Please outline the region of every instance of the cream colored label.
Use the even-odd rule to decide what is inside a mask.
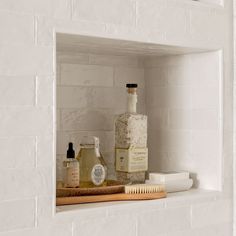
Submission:
[[[70,187],[72,188],[79,187],[79,165],[74,166],[66,167],[65,172],[66,172],[65,175],[65,187]]]
[[[148,167],[148,149],[146,148],[134,148],[130,149],[116,149],[116,170],[119,171],[126,172],[130,172],[147,171]]]
[[[95,164],[91,172],[91,177],[93,184],[97,186],[101,185],[104,181],[106,176],[105,168],[100,164],[96,164],[96,166]]]

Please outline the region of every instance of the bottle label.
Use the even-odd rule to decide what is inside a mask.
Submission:
[[[74,187],[79,187],[79,164],[75,165],[71,164],[73,165],[66,167],[65,172],[66,172],[65,175],[65,187],[76,188]]]
[[[94,165],[94,166],[91,172],[91,179],[94,185],[98,186],[102,184],[104,182],[106,175],[105,169],[101,164],[98,164]]]
[[[131,172],[147,171],[148,167],[148,149],[146,148],[131,148],[129,149],[116,149],[116,169],[117,171],[126,172],[133,173]]]

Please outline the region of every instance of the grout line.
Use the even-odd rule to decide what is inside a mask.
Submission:
[[[19,235],[19,233],[25,231],[35,229],[31,227],[24,227],[22,228],[18,228],[7,230],[1,231],[0,233],[3,235]]]
[[[170,113],[171,109],[169,108],[166,109],[167,115],[167,122],[166,127],[168,131],[170,129],[171,131],[170,124]],[[163,110],[163,109],[162,108],[162,110]]]
[[[192,204],[190,207],[190,226],[191,230],[193,227],[193,223],[192,210]]]
[[[38,138],[36,135],[35,140],[35,168],[39,167],[38,166]]]
[[[35,106],[39,105],[38,104],[38,77],[36,74],[35,79]]]
[[[135,6],[135,27],[137,30],[138,20],[138,13],[139,13],[138,9],[138,5],[137,1],[134,2]]]
[[[138,236],[138,219],[136,217],[135,222],[135,236]]]
[[[56,72],[57,66],[57,52],[56,47],[57,43],[56,38],[56,33],[57,33],[55,29],[55,26],[53,29],[53,44],[52,48],[53,52],[53,59],[52,57],[53,61],[53,75],[56,75],[57,71]]]
[[[71,236],[74,236],[75,235],[74,230],[75,232],[75,226],[73,220],[72,223],[71,227],[72,231]]]
[[[70,16],[72,20],[73,18],[73,14],[74,4],[74,0],[71,0],[71,2],[70,0],[71,7],[70,11],[71,9]]]
[[[35,200],[35,220],[34,218],[35,222],[35,227],[38,227],[38,198],[36,195]]]
[[[95,86],[89,85],[90,86],[86,85],[68,84],[57,84],[56,87],[59,88],[57,87],[62,88],[79,88],[83,89],[81,88],[86,89],[86,88],[88,89],[92,88],[93,89],[100,89],[98,88],[105,89],[112,89],[110,88],[118,89],[122,89],[123,91],[124,87],[118,86],[105,86],[93,85]],[[139,87],[139,90],[145,90],[145,87]]]
[[[36,16],[34,16],[34,44],[37,45],[38,43],[38,17]]]
[[[56,63],[56,68],[57,66],[56,71],[56,78],[55,82],[56,88],[58,85],[62,85],[61,80],[61,63]]]
[[[65,126],[61,123],[63,123],[62,120],[62,109],[59,109],[59,125],[58,126],[59,130],[63,131],[64,133],[64,129],[63,126]],[[58,131],[57,129],[56,133]],[[58,119],[57,118],[57,120],[58,120]]]
[[[86,54],[88,55],[88,60],[87,64],[90,65],[91,65],[91,55],[92,57],[91,53]],[[63,64],[63,61],[60,63]],[[74,60],[73,57],[72,60]],[[81,64],[80,62],[79,64]],[[71,55],[70,56],[71,58]],[[77,64],[78,64],[78,63],[77,62]]]
[[[167,203],[166,199],[165,201],[164,199],[164,209],[168,208]]]
[[[35,200],[35,198],[32,194],[32,196],[21,196],[20,199],[17,195],[16,198],[5,199],[1,200],[0,201],[1,205],[2,203],[6,203],[14,202],[18,201],[16,202],[23,201]],[[3,232],[0,232],[0,236],[1,234]]]
[[[105,212],[105,218],[109,218],[110,217],[109,210],[110,209],[106,209]]]
[[[105,23],[104,26],[104,32],[107,33],[108,33],[109,29],[108,24]]]
[[[117,68],[114,66],[112,66],[112,73],[113,71],[112,75],[113,79],[112,77],[112,87],[110,88],[115,88],[115,83],[116,85],[115,80],[116,75],[115,77],[116,71]]]

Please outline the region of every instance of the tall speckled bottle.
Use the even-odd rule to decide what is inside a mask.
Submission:
[[[143,183],[145,180],[145,173],[148,168],[148,160],[147,137],[147,115],[138,114],[136,111],[137,99],[137,84],[127,84],[127,112],[118,116],[115,122],[115,147],[116,165],[117,179],[123,182],[128,183]]]

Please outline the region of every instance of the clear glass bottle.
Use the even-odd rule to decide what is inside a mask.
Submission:
[[[129,113],[136,114],[137,98],[137,86],[139,85],[135,84],[128,84],[126,85],[127,89],[127,113]]]
[[[70,188],[74,188],[79,187],[79,170],[79,163],[77,159],[75,159],[75,153],[73,149],[73,143],[69,143],[68,145],[67,156],[67,160],[63,162],[64,172],[64,187]]]
[[[99,150],[99,138],[90,136],[85,136],[82,140],[80,144],[80,150],[77,159],[79,161],[80,165],[80,187],[90,187],[105,186],[106,184],[107,168],[104,160]]]

